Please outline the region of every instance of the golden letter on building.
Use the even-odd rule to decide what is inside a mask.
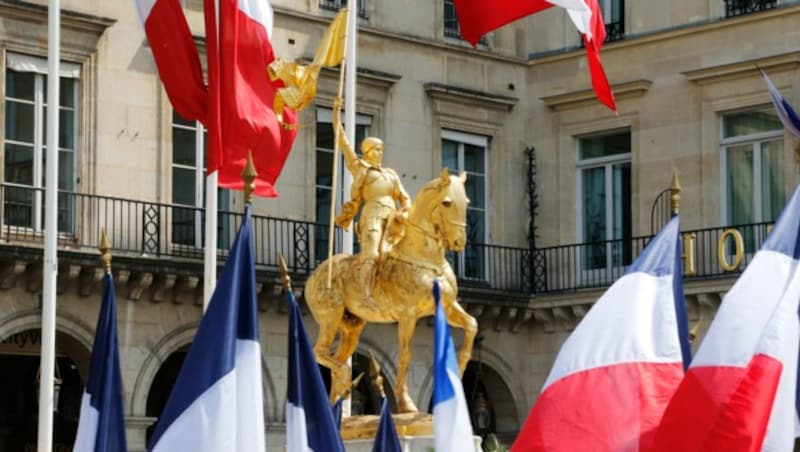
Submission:
[[[728,273],[734,271],[741,265],[744,255],[744,245],[742,235],[738,230],[732,229],[728,229],[723,232],[718,241],[718,257],[721,268]],[[733,263],[728,262],[725,250],[726,241],[729,236],[733,236],[735,248],[734,261]]]
[[[688,233],[682,235],[683,241],[683,250],[682,254],[683,264],[683,272],[684,276],[693,276],[697,274],[696,267],[695,245],[696,233]]]

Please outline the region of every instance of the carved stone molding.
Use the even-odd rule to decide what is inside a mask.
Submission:
[[[200,279],[198,276],[181,276],[177,281],[174,287],[173,294],[173,302],[177,304],[181,304],[188,299],[194,302],[195,295]],[[202,306],[202,299],[200,303]]]
[[[165,273],[158,276],[153,286],[151,298],[153,302],[160,302],[164,300],[166,296],[166,293],[174,287],[177,280],[177,274]]]
[[[28,265],[26,273],[26,290],[29,292],[34,293],[42,291],[43,279],[43,270],[42,261],[33,262]]]
[[[57,289],[56,287],[57,294],[61,294],[65,293],[69,285],[72,281],[77,280],[82,270],[82,266],[73,264],[67,264],[59,266],[57,282]]]
[[[100,281],[102,280],[104,273],[103,269],[96,267],[83,267],[78,278],[78,292],[80,296],[85,297],[89,296]]]
[[[0,264],[0,288],[5,289],[11,289],[15,284],[20,276],[27,268],[27,262],[20,260],[12,260]]]
[[[153,273],[149,272],[138,272],[133,274],[128,283],[128,299],[131,300],[136,301],[140,300],[143,293],[146,289],[152,285],[153,281]]]

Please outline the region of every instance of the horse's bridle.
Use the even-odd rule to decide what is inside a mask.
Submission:
[[[446,223],[457,227],[466,230],[466,223],[457,222],[444,217],[440,205],[437,205],[435,209],[438,209],[439,217],[441,223]],[[446,245],[452,243],[449,236],[446,228],[442,227],[441,229],[441,233],[444,238]]]

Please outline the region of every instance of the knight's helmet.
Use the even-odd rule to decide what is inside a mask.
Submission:
[[[364,155],[370,150],[378,146],[383,146],[383,142],[380,138],[374,137],[367,137],[362,141],[361,148],[362,155]]]

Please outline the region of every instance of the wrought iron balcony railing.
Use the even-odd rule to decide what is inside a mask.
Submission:
[[[319,5],[321,9],[333,11],[337,11],[348,4],[348,0],[320,0]],[[366,8],[366,0],[358,0],[358,16],[363,19],[368,19]]]
[[[115,256],[184,259],[200,262],[203,258],[205,211],[201,208],[61,191],[59,195],[59,247],[64,250],[93,252],[97,250],[101,228],[105,228],[112,243]],[[298,274],[307,274],[327,257],[329,226],[312,222],[253,215],[253,223],[257,266],[263,269],[278,270],[278,253],[284,255],[290,270]],[[522,270],[527,257],[527,249],[481,244],[471,244],[462,256],[453,260],[455,273],[464,284],[496,292],[530,293]],[[8,244],[41,246],[42,238],[44,190],[9,184],[0,184],[0,216],[2,220],[1,241]],[[220,211],[218,219],[218,255],[224,260],[242,220],[243,213]],[[334,250],[341,250],[341,230],[336,228]]]
[[[777,6],[777,0],[725,0],[725,17],[727,18],[773,9]]]

